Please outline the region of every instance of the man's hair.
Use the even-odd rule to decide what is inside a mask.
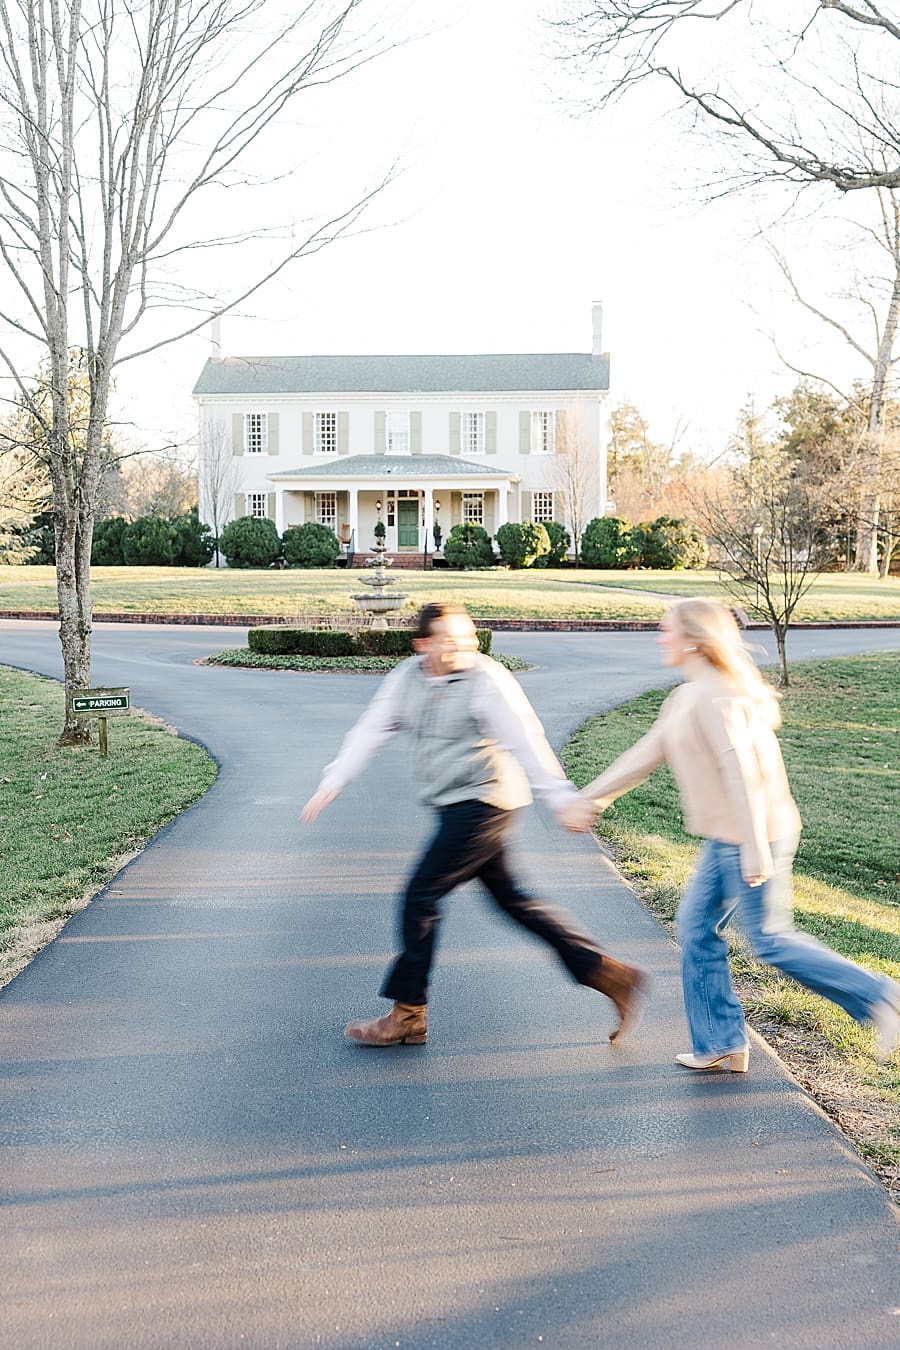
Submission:
[[[445,616],[458,614],[467,615],[466,609],[461,605],[449,602],[430,602],[422,607],[417,616],[415,638],[423,639],[430,636],[433,625]]]

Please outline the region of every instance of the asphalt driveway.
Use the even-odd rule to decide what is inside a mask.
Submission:
[[[472,886],[452,897],[434,986],[428,1046],[367,1052],[342,1039],[343,1021],[380,1010],[376,990],[393,945],[393,896],[429,822],[414,798],[417,768],[401,745],[391,747],[308,832],[296,812],[376,684],[374,677],[284,674],[197,667],[194,658],[244,639],[240,630],[102,625],[95,635],[94,682],[131,686],[132,699],[205,743],[222,765],[216,786],[168,828],[0,996],[0,1172],[2,1192],[0,1343],[14,1350],[209,1350],[317,1346],[357,1350],[533,1346],[570,1350],[772,1346],[879,1350],[900,1340],[897,1221],[881,1185],[759,1041],[747,1077],[687,1075],[671,1062],[687,1045],[673,945],[589,840],[564,834],[540,808],[524,814],[520,870],[535,889],[572,908],[613,952],[648,968],[654,984],[641,1034],[619,1048],[606,1042],[611,1017],[604,1000],[571,984],[553,959],[495,916]],[[503,634],[497,646],[537,662],[522,682],[557,745],[590,713],[662,682],[651,634]],[[53,624],[0,622],[0,661],[58,676],[58,642]],[[852,630],[795,637],[795,656],[897,647],[897,631]]]

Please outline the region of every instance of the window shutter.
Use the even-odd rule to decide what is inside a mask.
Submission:
[[[496,493],[492,492],[485,492],[483,508],[484,527],[488,534],[493,536],[495,529],[495,507]]]
[[[244,451],[244,414],[236,413],[232,415],[232,452],[234,456],[243,455]]]
[[[345,411],[337,413],[337,450],[338,454],[345,455],[349,454],[349,413]]]
[[[267,518],[273,521],[275,520],[276,506],[276,494],[270,491],[267,495]]]
[[[461,455],[461,413],[451,411],[449,415],[449,453],[452,455]]]
[[[315,521],[315,495],[313,491],[306,491],[304,494],[304,505],[305,521]]]
[[[420,411],[414,411],[410,413],[410,446],[411,454],[416,455],[422,455],[422,415]]]
[[[234,498],[234,519],[240,518],[246,514],[246,495],[242,493],[237,493]]]
[[[532,510],[532,493],[528,490],[522,490],[521,495],[521,512],[522,518],[519,523],[526,523],[531,520]]]
[[[554,453],[561,453],[567,449],[567,415],[565,411],[561,410],[556,412],[554,420]]]
[[[374,429],[374,448],[375,454],[382,455],[386,454],[386,412],[375,411],[375,416]]]
[[[485,454],[497,454],[497,414],[493,411],[487,411],[484,416],[485,430]]]
[[[312,455],[314,452],[314,414],[310,411],[304,411],[302,415],[302,451],[303,455]]]
[[[267,451],[270,456],[277,456],[279,453],[279,415],[276,413],[271,413],[267,415]]]
[[[531,425],[532,419],[530,411],[520,410],[519,417],[519,452],[522,454],[530,454],[531,450]]]

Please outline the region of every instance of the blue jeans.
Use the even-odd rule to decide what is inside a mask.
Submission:
[[[681,965],[684,999],[694,1053],[703,1056],[739,1050],[748,1044],[744,1016],[732,985],[725,928],[737,908],[754,956],[845,1009],[857,1022],[869,1019],[873,1008],[889,991],[890,981],[838,955],[817,940],[794,930],[792,914],[792,865],[798,839],[792,838],[772,842],[773,876],[761,886],[751,887],[742,878],[739,845],[709,839],[704,845],[678,911],[677,934],[681,949]]]

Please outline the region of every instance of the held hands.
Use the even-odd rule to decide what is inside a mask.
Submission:
[[[317,818],[323,809],[333,802],[338,795],[336,791],[328,789],[318,789],[302,808],[300,819],[305,825],[311,825]]]
[[[565,805],[556,811],[556,819],[563,827],[571,832],[590,832],[598,813],[595,803],[581,796],[574,796],[571,800],[567,801]]]

